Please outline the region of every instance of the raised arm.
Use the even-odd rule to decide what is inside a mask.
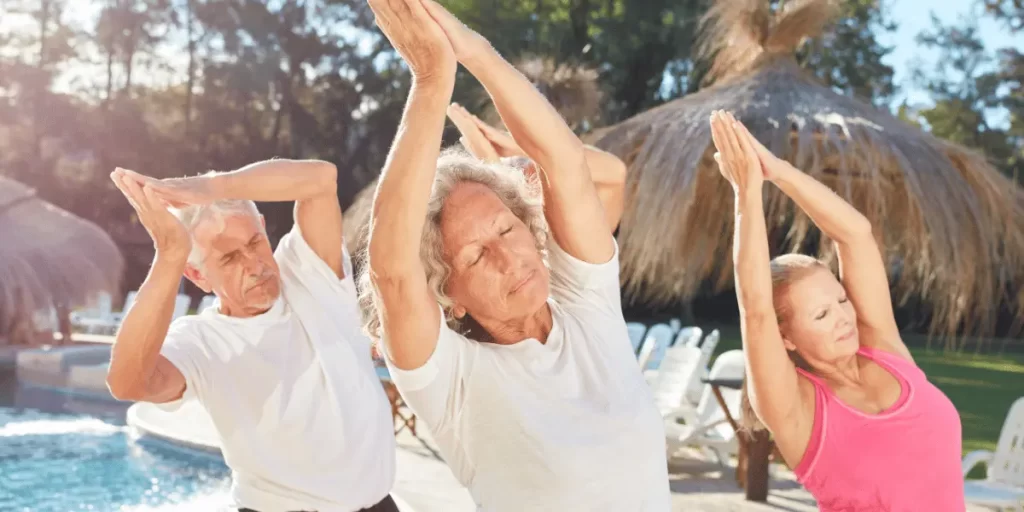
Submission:
[[[627,170],[625,164],[618,157],[592,146],[584,145],[584,154],[591,177],[604,210],[609,229],[614,232],[620,221],[624,206],[624,190]],[[485,161],[495,161],[502,157],[528,157],[509,134],[490,126],[458,104],[451,104],[447,114],[463,135],[462,142],[473,155]],[[527,172],[535,172],[535,167],[531,162]]]
[[[755,146],[763,165],[766,176],[788,196],[807,214],[819,229],[835,243],[839,259],[840,279],[856,311],[861,343],[866,346],[887,350],[912,360],[912,356],[902,340],[895,320],[884,262],[870,223],[866,217],[826,186],[774,155],[743,129]]]
[[[382,30],[409,66],[413,76],[409,98],[379,182],[371,211],[368,247],[368,269],[379,299],[383,339],[388,356],[393,364],[403,370],[418,369],[428,361],[436,346],[441,319],[439,308],[427,285],[425,271],[420,258],[421,240],[440,147],[447,109],[454,87],[456,60],[450,44],[438,24],[427,14],[420,0],[369,0],[370,5]]]
[[[326,161],[274,159],[251,164],[235,171],[224,173],[214,173],[195,177],[160,180],[153,185],[160,196],[173,203],[201,204],[221,199],[241,199],[266,202],[295,201],[294,220],[303,237],[317,255],[329,265],[340,278],[345,276],[342,265],[342,214],[337,195],[337,171],[334,165]]]
[[[752,407],[762,422],[778,437],[785,454],[788,438],[785,434],[800,420],[802,406],[796,369],[789,358],[780,333],[773,302],[773,287],[769,264],[770,260],[762,198],[764,178],[757,154],[731,115],[716,111],[711,120],[713,139],[718,152],[715,156],[723,175],[732,183],[735,193],[734,261],[735,271],[735,284],[740,314],[743,349],[747,364],[747,390]]]
[[[464,25],[433,0],[422,1],[446,33],[460,62],[478,79],[488,92],[500,116],[518,145],[542,171],[546,215],[553,237],[560,247],[575,258],[592,263],[606,263],[614,255],[614,241],[589,171],[583,144],[549,103],[522,74],[500,56],[484,38]]]
[[[136,211],[140,222],[144,225],[154,242],[156,254],[151,270],[139,290],[135,303],[123,320],[111,350],[111,360],[107,376],[107,385],[113,397],[122,400],[165,402],[181,398],[187,382],[181,372],[160,353],[171,322],[179,283],[183,273],[191,246],[191,241],[185,228],[167,209],[153,191],[120,169],[111,174],[112,179]]]

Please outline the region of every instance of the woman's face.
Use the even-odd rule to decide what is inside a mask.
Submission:
[[[784,307],[786,312],[780,326],[786,348],[795,351],[813,366],[826,365],[856,353],[859,347],[856,312],[842,285],[831,272],[824,269],[817,269],[791,283],[778,300],[785,301],[780,306]]]
[[[527,225],[512,212],[488,186],[474,182],[463,182],[456,185],[442,207],[440,227],[445,260],[452,269],[447,284],[447,294],[455,301],[454,312],[458,318],[468,314],[479,322],[505,323],[532,315],[543,307],[549,295],[549,272],[544,263],[535,238]]]

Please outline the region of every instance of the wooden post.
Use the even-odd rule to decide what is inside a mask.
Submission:
[[[766,502],[768,493],[769,469],[769,458],[773,450],[773,445],[768,430],[759,430],[750,434],[748,443],[746,477],[746,499],[749,501]]]

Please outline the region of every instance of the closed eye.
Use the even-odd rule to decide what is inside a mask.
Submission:
[[[820,320],[824,318],[827,315],[828,311],[827,309],[822,311],[815,316],[815,320]]]
[[[513,227],[508,227],[508,228],[502,231],[501,234],[503,236],[509,233],[513,230]]]

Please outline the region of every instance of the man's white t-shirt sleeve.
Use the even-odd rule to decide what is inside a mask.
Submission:
[[[344,276],[339,280],[333,269],[319,257],[305,239],[297,222],[290,232],[284,235],[279,242],[275,255],[281,264],[290,266],[307,273],[313,274],[328,281],[340,283],[344,291],[355,293],[353,269],[350,255],[348,251],[343,236],[340,242],[342,250],[342,268]]]
[[[619,247],[613,239],[614,253],[607,262],[596,264],[583,261],[565,252],[551,235],[547,244],[549,265],[551,270],[551,288],[553,297],[561,303],[569,305],[589,305],[621,314],[619,254]]]
[[[185,322],[175,320],[170,327],[160,353],[174,365],[184,376],[186,387],[181,398],[173,401],[157,404],[161,408],[169,412],[177,410],[186,401],[194,399],[202,400],[203,391],[209,358],[203,349],[201,338],[190,329]]]
[[[473,343],[449,328],[444,320],[444,312],[442,311],[436,346],[428,360],[421,367],[411,370],[403,370],[396,367],[390,360],[390,356],[386,356],[390,376],[401,392],[404,399],[422,419],[434,428],[440,430],[451,426],[454,419],[458,417],[466,393],[465,382],[472,367],[476,351]]]

